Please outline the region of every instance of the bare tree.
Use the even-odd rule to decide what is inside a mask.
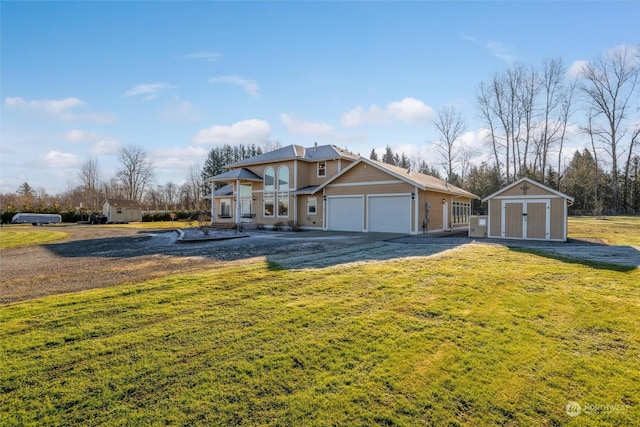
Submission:
[[[580,88],[590,109],[594,114],[594,122],[590,125],[591,133],[604,149],[611,159],[612,171],[612,202],[614,207],[619,207],[618,159],[625,152],[624,139],[627,132],[625,124],[631,110],[633,97],[637,95],[636,90],[640,72],[636,53],[629,46],[622,46],[604,54],[584,66],[581,73],[582,81]]]
[[[282,148],[282,145],[280,141],[276,140],[264,140],[261,145],[262,151],[264,153],[277,150],[277,149]]]
[[[434,121],[434,123],[440,134],[440,138],[437,144],[437,149],[443,159],[443,166],[450,182],[454,181],[455,169],[463,152],[463,148],[460,139],[465,130],[465,123],[459,111],[452,106],[444,106],[438,113]]]
[[[96,157],[90,157],[82,164],[78,175],[81,182],[82,188],[85,192],[88,204],[87,209],[92,210],[97,210],[101,201],[100,196],[101,173],[98,160]]]
[[[126,197],[133,200],[141,200],[145,190],[152,181],[154,176],[152,164],[147,158],[146,154],[143,148],[134,146],[130,146],[125,148],[121,148],[119,152],[119,159],[121,163],[121,168],[117,171],[116,175],[123,185]]]

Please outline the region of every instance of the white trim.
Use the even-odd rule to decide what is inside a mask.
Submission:
[[[325,160],[320,160],[316,162],[316,177],[319,178],[323,178],[323,179],[327,177],[327,161]],[[321,175],[319,174],[320,170],[320,163],[324,163],[324,175]]]
[[[414,225],[413,234],[418,234],[419,232],[419,192],[417,187],[418,186],[414,187],[414,192],[415,196],[412,200],[412,202],[414,206]]]
[[[399,180],[388,180],[384,181],[380,181],[358,182],[351,182],[334,184],[330,184],[329,187],[344,187],[357,186],[374,185],[397,184],[401,183],[400,184],[404,183],[403,181]],[[401,193],[396,193],[399,194]]]
[[[511,200],[538,199],[564,199],[564,197],[553,195],[516,195],[512,196],[499,196],[493,197],[493,199],[502,200],[506,200],[513,199]]]

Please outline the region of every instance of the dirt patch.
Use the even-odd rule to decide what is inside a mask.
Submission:
[[[249,238],[176,244],[179,233],[169,230],[145,230],[92,226],[70,226],[63,229],[71,234],[67,239],[46,244],[4,250],[0,252],[0,305],[50,295],[130,283],[137,283],[174,274],[190,273],[210,269],[227,262],[261,257],[266,261],[288,269],[317,268],[363,262],[376,262],[398,258],[430,256],[469,244],[496,244],[555,257],[568,258],[590,264],[599,263],[633,269],[640,265],[640,250],[630,246],[608,246],[592,242],[574,241],[567,243],[495,241],[485,239],[477,241],[467,238],[434,238],[417,236],[400,238],[396,235],[385,235],[373,233],[287,232],[249,232]]]

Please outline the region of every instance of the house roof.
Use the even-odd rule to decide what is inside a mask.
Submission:
[[[233,169],[217,175],[206,179],[205,182],[220,181],[247,180],[248,181],[262,181],[262,178],[257,175],[251,171],[242,167],[237,169]]]
[[[315,193],[346,173],[350,169],[355,167],[361,163],[365,163],[390,174],[403,181],[416,186],[423,190],[427,190],[467,197],[474,199],[480,199],[480,197],[460,188],[446,182],[435,177],[414,171],[408,171],[403,168],[381,162],[361,157],[359,159],[345,168],[342,172],[328,180],[314,191]]]
[[[314,193],[317,187],[320,187],[317,185],[313,185],[315,186],[307,186],[294,191],[293,194],[296,195],[310,195]]]
[[[355,154],[334,145],[324,145],[307,148],[294,144],[256,156],[229,164],[228,167],[233,168],[244,166],[285,161],[296,159],[309,162],[338,159],[342,158],[351,160],[355,160],[359,157]]]
[[[106,199],[105,202],[114,207],[133,208],[144,208],[143,204],[136,200],[126,199],[113,199],[109,198],[111,199]]]
[[[551,188],[529,178],[524,177],[490,195],[482,199],[483,203],[490,199],[495,197],[504,192],[510,189],[519,185],[524,182],[537,186],[560,197],[565,198],[573,204],[574,198]]]

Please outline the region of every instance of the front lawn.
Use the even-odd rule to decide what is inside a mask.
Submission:
[[[473,244],[430,258],[417,258],[308,270],[288,271],[260,261],[233,264],[201,273],[168,277],[136,285],[112,287],[13,304],[0,309],[0,340],[2,347],[0,370],[0,425],[278,425],[282,426],[461,425],[633,425],[640,417],[640,331],[638,324],[640,270],[625,271],[568,262],[491,245]],[[573,400],[581,405],[582,413],[573,419],[564,408]]]

